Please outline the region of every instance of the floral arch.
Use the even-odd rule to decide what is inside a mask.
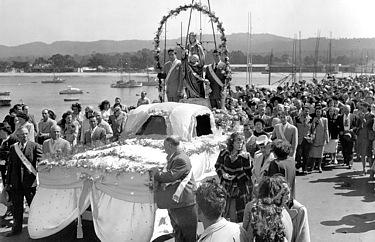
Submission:
[[[201,12],[209,17],[210,17],[211,21],[217,25],[217,28],[221,35],[220,37],[221,43],[218,47],[221,51],[222,54],[227,55],[228,53],[227,44],[226,46],[227,38],[224,32],[225,30],[223,26],[223,23],[219,21],[219,19],[215,14],[214,12],[210,11],[208,7],[200,4],[198,3],[194,3],[196,4],[184,5],[183,5],[175,9],[169,11],[167,15],[163,16],[159,24],[159,26],[157,30],[156,35],[154,38],[154,56],[155,60],[159,63],[160,59],[160,46],[159,48],[160,41],[160,37],[162,33],[163,27],[165,23],[170,17],[177,16],[180,12],[185,11],[189,9],[193,9]]]

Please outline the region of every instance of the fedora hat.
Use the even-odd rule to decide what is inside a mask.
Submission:
[[[11,206],[11,201],[9,191],[5,189],[3,189],[0,193],[0,203],[1,203],[8,207]]]

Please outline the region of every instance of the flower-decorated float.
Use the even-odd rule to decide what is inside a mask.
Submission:
[[[39,165],[39,188],[30,209],[28,228],[30,237],[34,239],[46,237],[58,232],[78,218],[77,236],[82,237],[80,216],[91,205],[92,217],[96,234],[101,241],[150,241],[154,230],[155,213],[157,209],[154,202],[152,182],[148,172],[149,168],[157,166],[163,167],[166,162],[166,155],[163,146],[163,140],[168,135],[179,135],[182,140],[181,145],[190,157],[192,164],[194,177],[198,183],[207,178],[216,175],[214,167],[220,148],[219,144],[224,142],[225,137],[216,134],[215,120],[212,111],[205,106],[181,103],[159,103],[140,106],[129,113],[122,141],[99,148],[65,157],[49,157]]]

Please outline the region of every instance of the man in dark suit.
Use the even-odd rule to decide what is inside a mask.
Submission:
[[[350,113],[350,106],[351,105],[347,104],[343,106],[342,111],[343,113],[339,116],[337,120],[340,132],[340,136],[339,137],[341,144],[343,157],[344,159],[344,164],[348,166],[350,170],[352,166],[354,139],[354,133],[350,134],[351,138],[344,137],[344,134],[348,134],[348,132],[353,132],[353,128],[355,127],[356,121],[354,113]]]
[[[195,181],[192,172],[192,168],[189,157],[187,155],[179,146],[180,143],[178,137],[174,136],[168,136],[164,142],[164,148],[167,155],[167,164],[161,172],[156,166],[150,170],[150,174],[154,176],[155,181],[159,182],[159,190],[177,183],[180,184],[179,185],[174,194],[170,199],[173,201],[168,209],[168,212],[174,232],[174,238],[176,242],[196,242],[197,222],[197,213],[195,193],[196,189]]]
[[[10,189],[10,194],[13,205],[13,223],[12,230],[5,235],[7,237],[13,236],[22,233],[23,211],[23,198],[25,197],[29,206],[30,206],[36,191],[36,165],[42,158],[43,153],[40,145],[34,142],[28,140],[29,130],[25,127],[17,130],[17,135],[19,142],[11,146],[9,153],[9,159],[7,176],[6,189]]]
[[[213,108],[221,109],[223,105],[223,103],[222,99],[224,98],[223,94],[223,90],[225,86],[225,78],[224,71],[225,65],[220,59],[220,51],[216,50],[213,51],[213,57],[214,61],[215,62],[210,65],[209,64],[206,68],[205,74],[206,73],[205,79],[209,79],[210,87],[212,91],[209,95],[211,106]]]
[[[84,140],[84,145],[95,146],[97,147],[98,146],[104,145],[106,142],[106,131],[102,128],[97,126],[97,119],[95,115],[89,117],[90,129],[85,131]]]

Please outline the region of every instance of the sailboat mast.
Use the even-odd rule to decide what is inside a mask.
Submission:
[[[273,48],[271,51],[269,62],[269,74],[268,81],[268,85],[271,85],[271,69],[273,54]]]
[[[248,13],[248,28],[247,43],[247,48],[246,69],[246,84],[250,84],[250,81],[248,75],[249,77],[249,43],[250,35],[249,37],[250,32],[249,30],[250,26],[249,28],[249,23],[250,13]]]
[[[302,59],[301,44],[301,31],[299,31],[299,81],[302,81]]]
[[[252,76],[252,63],[253,65],[252,61],[253,63],[252,58],[252,26],[251,15],[251,11],[250,13],[250,48],[249,46],[250,50],[250,85],[254,84],[253,83]]]

